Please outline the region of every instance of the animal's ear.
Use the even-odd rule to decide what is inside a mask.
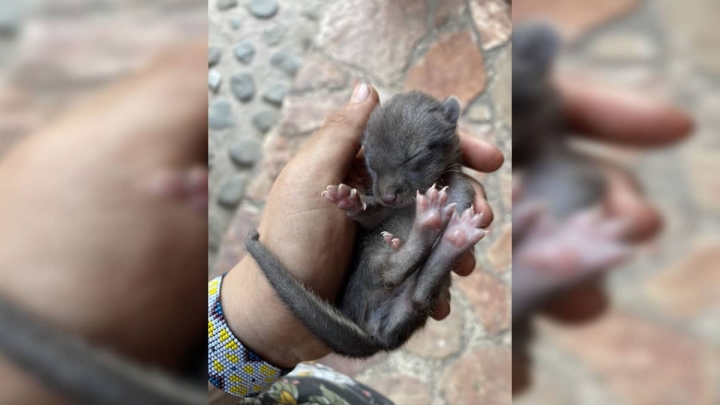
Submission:
[[[458,119],[460,114],[460,106],[458,98],[454,96],[451,96],[443,102],[443,113],[445,117],[448,121],[454,125],[457,124]]]
[[[546,73],[550,70],[553,60],[559,52],[561,44],[561,39],[557,31],[550,24],[540,21],[533,21],[524,23],[515,29],[512,37],[513,49],[513,56],[518,56],[518,60],[530,63],[542,73]]]

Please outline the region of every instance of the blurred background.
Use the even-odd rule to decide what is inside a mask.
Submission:
[[[421,89],[439,97],[455,94],[463,101],[462,130],[494,143],[510,154],[510,12],[503,0],[252,0],[0,0],[0,158],[11,145],[106,85],[139,69],[170,43],[210,33],[209,74],[211,181],[209,260],[211,275],[230,269],[244,253],[241,242],[250,226],[257,223],[267,191],[281,168],[330,111],[345,103],[356,80],[368,80],[386,96],[405,89]],[[720,4],[717,0],[515,0],[515,20],[542,15],[562,28],[569,45],[562,63],[570,69],[581,69],[614,83],[620,83],[652,95],[669,96],[691,112],[698,126],[693,138],[676,148],[650,152],[612,150],[615,157],[638,173],[642,185],[665,216],[666,229],[660,237],[607,281],[614,305],[604,317],[590,324],[569,328],[538,320],[540,332],[535,348],[535,383],[517,404],[554,404],[707,405],[720,403],[720,117],[720,31],[717,26]],[[508,162],[498,173],[481,176],[496,215],[493,231],[478,247],[478,268],[473,276],[454,283],[452,316],[442,323],[434,323],[401,351],[358,364],[329,358],[324,362],[383,391],[401,404],[505,404],[510,398],[510,170]]]
[[[325,0],[211,0],[208,7],[210,21],[209,54],[210,229],[209,244],[210,277],[231,269],[245,253],[242,243],[250,227],[257,225],[269,190],[280,170],[331,111],[345,104],[355,83],[362,79],[378,88],[382,99],[404,90],[419,89],[439,98],[457,95],[463,107],[460,129],[497,145],[509,155],[511,115],[510,28],[510,9],[504,0]],[[444,322],[433,322],[400,351],[361,362],[331,356],[321,361],[383,392],[400,405],[510,404],[511,398],[510,301],[509,276],[511,239],[510,222],[511,169],[507,163],[496,174],[476,175],[484,184],[495,214],[492,233],[478,245],[478,267],[472,276],[455,282],[452,313]]]
[[[0,163],[14,145],[98,93],[104,88],[142,69],[166,50],[188,40],[204,41],[207,35],[207,1],[198,0],[0,0]],[[0,402],[16,399],[14,392],[22,391],[29,381],[9,368],[3,355],[0,366]],[[42,229],[32,226],[47,219],[45,208],[51,204],[43,206],[43,194],[30,192],[33,202],[42,206],[36,218],[31,215],[25,223],[28,229]],[[95,138],[76,145],[70,136],[62,146],[69,148],[85,148],[89,155],[104,156]],[[30,274],[38,269],[32,267],[6,269],[7,263],[1,263],[3,276],[15,272]],[[31,176],[23,185],[30,191],[51,183],[42,178],[36,184]],[[0,189],[0,194],[18,192],[12,183],[4,182]],[[123,331],[125,324],[118,323],[110,335],[128,337]],[[24,241],[25,234],[14,231],[12,222],[8,237]],[[68,194],[75,198],[90,181],[73,188]],[[44,245],[35,248],[43,251],[42,257],[51,255],[54,248]],[[122,255],[128,256],[132,253],[123,242],[117,245]],[[56,280],[51,275],[43,285],[52,291]],[[36,388],[37,396],[50,403],[49,395]],[[100,286],[99,278],[90,278],[89,287]],[[47,159],[68,162],[66,156],[52,156]],[[128,168],[121,164],[114,167],[120,174]],[[87,235],[93,240],[102,240],[104,235]],[[64,202],[65,195],[60,195],[52,202]],[[81,324],[71,319],[69,329]],[[193,298],[184,295],[183,302],[193,302]],[[202,312],[202,291],[195,298],[201,298],[199,308]],[[12,403],[33,403],[31,399]],[[73,187],[77,185],[79,176],[73,179]],[[56,173],[46,172],[48,180]],[[107,234],[112,234],[118,228],[111,228]],[[113,261],[109,261],[106,268],[112,268]],[[143,336],[143,341],[150,341],[150,336]],[[135,297],[126,296],[129,303]],[[72,208],[83,207],[81,202]],[[163,105],[158,105],[157,110],[162,111]],[[76,223],[68,224],[76,230]],[[3,277],[3,283],[12,278]],[[80,274],[69,272],[71,277]],[[36,311],[37,305],[28,312]],[[129,158],[126,163],[135,163]]]
[[[207,34],[206,1],[200,0],[0,0],[0,117],[0,158],[11,145],[109,84],[136,71],[158,56],[160,51],[179,41],[191,39],[201,39]]]
[[[560,65],[569,70],[580,70],[607,82],[625,85],[653,97],[669,97],[691,113],[698,127],[690,140],[674,148],[651,151],[606,149],[614,159],[634,171],[650,199],[661,211],[666,223],[664,232],[632,261],[613,272],[607,283],[612,302],[605,316],[588,324],[570,327],[557,325],[542,319],[537,320],[538,337],[533,350],[535,365],[534,383],[530,390],[514,400],[518,404],[708,405],[720,403],[720,217],[720,36],[716,18],[720,13],[720,2],[713,0],[674,1],[670,0],[516,0],[513,5],[513,23],[537,16],[552,21],[561,29],[568,44]]]

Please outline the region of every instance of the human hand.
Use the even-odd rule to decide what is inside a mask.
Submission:
[[[349,178],[357,177],[358,161],[363,127],[379,100],[374,88],[361,85],[356,88],[351,102],[328,118],[323,127],[313,134],[300,151],[283,169],[270,192],[259,228],[261,239],[283,262],[292,264],[292,273],[324,299],[334,300],[342,284],[349,263],[356,231],[356,224],[333,204],[329,204],[320,194],[329,185],[344,182]],[[283,367],[291,367],[301,361],[316,359],[328,354],[329,350],[319,342],[279,300],[252,259],[246,256],[224,279],[222,293],[224,310],[230,326],[242,341],[271,363]],[[487,172],[497,170],[503,162],[502,154],[494,146],[462,134],[461,143],[465,164],[475,170]],[[493,217],[481,185],[473,181],[476,188],[475,210],[485,212],[483,227],[489,225]],[[469,275],[475,266],[475,260],[471,252],[461,259],[455,272],[460,275]],[[432,316],[440,320],[449,314],[450,302],[444,301]]]
[[[571,78],[563,78],[558,81],[564,106],[564,113],[574,131],[591,139],[625,146],[650,148],[670,145],[683,139],[692,132],[692,121],[684,112],[666,102],[651,99],[626,90]],[[643,197],[636,181],[624,170],[607,162],[598,162],[598,166],[606,176],[608,187],[605,205],[607,219],[623,225],[623,238],[629,243],[641,243],[650,239],[662,229],[662,218],[655,208]],[[585,322],[599,316],[607,306],[607,298],[600,276],[559,294],[542,308],[542,312],[557,321],[567,323]],[[522,392],[530,383],[530,366],[531,360],[528,350],[531,332],[528,318],[514,323],[513,356],[513,393]],[[531,214],[527,219],[534,220]]]
[[[178,366],[189,347],[205,336],[207,241],[207,149],[206,42],[171,50],[150,69],[112,88],[47,129],[25,140],[0,160],[0,294],[64,330],[142,362],[172,368]],[[6,363],[0,360],[0,404],[66,403]]]

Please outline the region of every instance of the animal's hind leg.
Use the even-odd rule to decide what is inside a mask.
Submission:
[[[390,254],[381,274],[384,286],[392,288],[396,287],[406,280],[429,255],[434,244],[447,225],[454,210],[454,205],[446,205],[448,199],[446,188],[438,190],[433,186],[423,195],[417,194],[415,222],[407,240],[401,241],[391,235],[389,244],[397,250]],[[414,262],[415,266],[410,267],[406,264]],[[386,238],[385,232],[382,237]]]
[[[440,241],[417,276],[417,284],[412,296],[412,302],[416,308],[426,310],[435,305],[436,300],[447,286],[447,278],[452,268],[462,255],[470,249],[486,235],[486,231],[480,228],[482,221],[482,214],[475,214],[472,206],[460,214],[455,210]]]
[[[413,333],[421,327],[426,321],[429,314],[419,311],[413,306],[412,299],[412,294],[415,289],[416,277],[409,277],[405,283],[398,288],[398,293],[392,298],[386,301],[380,306],[374,309],[371,317],[369,326],[373,334],[382,342],[386,350],[393,350],[399,347],[407,341]]]

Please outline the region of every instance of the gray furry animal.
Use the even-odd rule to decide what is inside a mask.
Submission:
[[[474,189],[461,172],[459,139],[455,131],[460,109],[457,99],[452,97],[442,103],[417,91],[397,95],[373,111],[366,127],[362,143],[367,168],[373,185],[365,194],[344,184],[330,186],[321,195],[342,209],[359,224],[359,231],[346,281],[334,305],[319,298],[298,281],[259,239],[258,232],[252,232],[246,242],[247,249],[258,264],[280,298],[305,326],[327,346],[338,354],[359,358],[369,357],[378,352],[394,350],[406,342],[414,332],[423,327],[441,297],[448,293],[451,269],[463,253],[473,247],[486,234],[480,227],[483,214],[475,214],[473,209]]]
[[[568,139],[570,132],[564,123],[560,99],[551,77],[553,63],[560,46],[560,38],[553,28],[541,22],[529,22],[514,27],[512,39],[513,77],[512,101],[513,105],[513,175],[521,174],[522,198],[513,204],[513,323],[525,322],[523,315],[559,291],[585,280],[591,275],[608,268],[627,258],[628,252],[621,237],[623,225],[603,218],[599,210],[589,210],[600,205],[606,194],[606,183],[601,173],[588,160],[572,150]],[[540,201],[548,217],[556,226],[537,227],[533,234],[525,235],[518,225],[530,211],[531,205]],[[561,252],[572,252],[572,259],[560,253],[554,259],[548,259],[550,252]],[[549,272],[537,270],[548,267],[550,261],[556,267]]]
[[[194,384],[178,378],[172,378],[156,371],[146,369],[108,352],[91,346],[79,339],[54,328],[21,309],[0,295],[0,351],[4,357],[57,392],[65,395],[80,405],[199,405],[207,403],[207,390],[205,384]]]
[[[514,29],[512,38],[513,78],[512,100],[513,106],[513,172],[522,171],[523,193],[528,199],[538,197],[546,201],[548,210],[558,219],[563,219],[581,209],[594,205],[605,196],[605,181],[596,169],[587,163],[586,159],[573,152],[568,143],[569,131],[563,120],[559,95],[551,80],[552,65],[560,46],[560,38],[550,26],[537,22],[522,24]]]

